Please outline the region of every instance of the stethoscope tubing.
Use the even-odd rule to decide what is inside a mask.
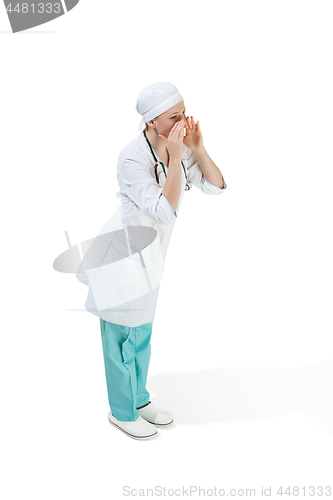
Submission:
[[[158,165],[161,164],[162,166],[165,177],[167,177],[166,171],[163,162],[162,162],[158,160],[157,159],[155,155],[151,145],[146,135],[145,131],[143,131],[143,133],[148,144],[155,162],[155,168],[154,166],[155,172],[155,177],[158,184],[159,182],[159,180],[157,170]],[[185,167],[182,160],[181,161],[181,162],[184,172],[186,180],[187,182],[187,176]],[[186,182],[185,189],[185,190],[189,190],[190,189],[187,183]]]

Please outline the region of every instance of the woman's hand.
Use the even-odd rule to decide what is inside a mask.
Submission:
[[[186,118],[186,135],[183,140],[184,144],[193,151],[202,149],[203,145],[203,139],[201,130],[199,125],[199,121],[195,122],[192,116]]]
[[[168,138],[161,134],[159,135],[166,143],[166,147],[168,151],[170,159],[175,160],[180,162],[183,156],[183,149],[184,129],[186,125],[184,119],[183,119],[175,123],[169,133]]]

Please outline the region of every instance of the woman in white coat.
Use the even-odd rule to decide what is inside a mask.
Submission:
[[[157,297],[166,254],[172,231],[180,210],[184,195],[193,185],[206,194],[220,194],[227,187],[220,171],[206,152],[199,123],[194,121],[193,117],[187,117],[183,99],[175,86],[167,82],[158,82],[144,89],[137,98],[136,109],[141,115],[145,129],[120,152],[117,167],[117,177],[120,189],[117,195],[121,201],[120,207],[101,230],[95,242],[86,253],[76,277],[89,287],[86,309],[100,318],[103,352],[110,410],[108,418],[111,423],[129,436],[138,439],[149,439],[157,433],[156,427],[162,427],[172,424],[173,416],[150,402],[146,384],[151,349],[150,342]]]

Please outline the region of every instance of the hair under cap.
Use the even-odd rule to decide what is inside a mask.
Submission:
[[[139,126],[139,131],[144,124],[160,115],[178,103],[183,100],[183,99],[177,88],[172,84],[168,82],[157,82],[147,87],[141,91],[137,98],[136,105],[136,110],[143,116]]]

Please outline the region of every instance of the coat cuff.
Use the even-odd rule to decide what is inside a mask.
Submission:
[[[224,181],[224,186],[225,187],[221,188],[211,183],[205,179],[204,175],[202,175],[201,181],[204,189],[203,190],[210,194],[220,194],[226,187],[227,189],[227,185]]]
[[[163,193],[162,195],[161,193],[157,207],[157,211],[158,217],[161,223],[168,224],[170,224],[177,216],[176,212],[174,212],[170,203]]]

